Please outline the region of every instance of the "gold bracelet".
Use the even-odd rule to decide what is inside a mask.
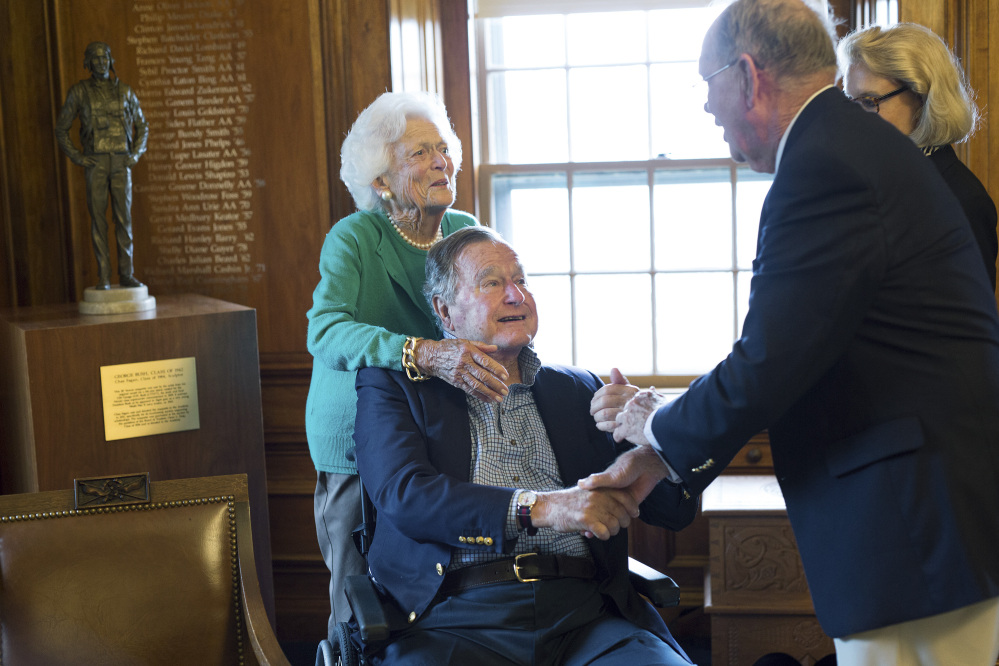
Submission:
[[[415,382],[428,380],[431,377],[423,374],[415,363],[414,352],[416,343],[423,339],[418,337],[408,336],[403,346],[402,355],[402,364],[409,380]]]

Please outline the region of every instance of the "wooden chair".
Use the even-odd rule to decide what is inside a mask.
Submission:
[[[261,598],[252,549],[246,475],[234,475],[151,482],[146,474],[77,480],[75,490],[0,496],[0,666],[73,664],[81,666],[115,664],[169,665],[190,664],[290,665],[278,645]]]

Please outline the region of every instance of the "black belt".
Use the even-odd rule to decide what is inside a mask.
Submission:
[[[468,566],[449,572],[446,576],[440,589],[441,595],[450,596],[470,588],[497,583],[516,581],[525,583],[560,578],[592,579],[596,573],[596,568],[591,559],[561,555],[542,555],[535,553],[525,553],[512,558],[493,561],[482,564]]]

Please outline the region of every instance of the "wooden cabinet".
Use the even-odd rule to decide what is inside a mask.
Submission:
[[[712,666],[750,666],[762,655],[773,652],[786,652],[808,666],[834,651],[833,641],[822,630],[815,616],[803,568],[776,478],[770,475],[722,475],[707,488],[702,499],[702,512],[708,523],[708,566],[705,576],[705,608],[710,618],[712,657]]]

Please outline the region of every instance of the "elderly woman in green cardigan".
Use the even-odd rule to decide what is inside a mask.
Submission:
[[[310,452],[317,471],[315,518],[320,548],[331,573],[331,600],[330,633],[351,615],[341,584],[347,574],[366,573],[366,565],[353,546],[351,532],[361,519],[356,464],[345,455],[353,446],[356,399],[354,382],[357,370],[367,365],[405,371],[413,382],[436,376],[484,401],[500,401],[507,392],[505,369],[486,354],[496,348],[476,341],[439,340],[433,315],[422,293],[427,250],[443,237],[460,228],[477,224],[473,216],[450,209],[455,199],[455,176],[461,165],[461,143],[453,131],[444,106],[436,97],[426,93],[384,93],[360,114],[342,145],[340,174],[359,210],[336,223],[327,235],[320,255],[319,280],[308,315],[308,348],[314,358],[312,379],[306,407],[306,429]]]

